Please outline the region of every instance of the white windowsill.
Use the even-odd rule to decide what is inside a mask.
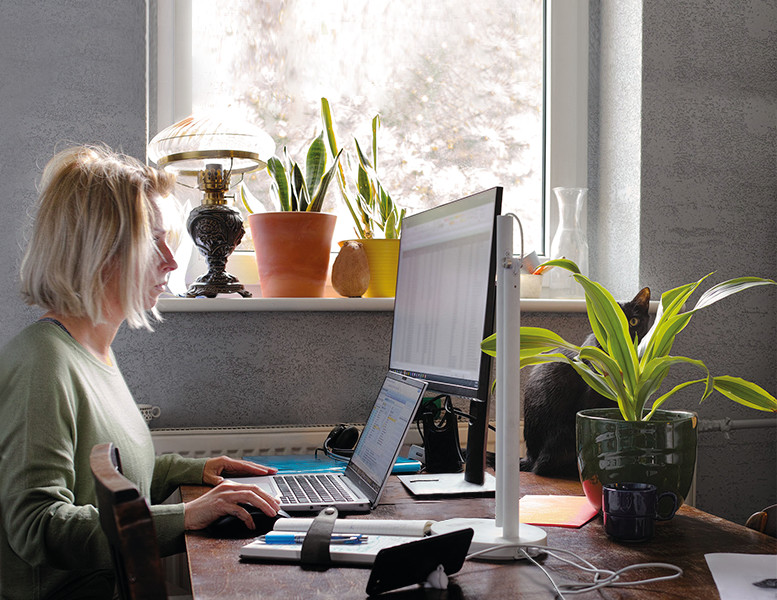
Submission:
[[[231,312],[274,311],[393,311],[394,298],[226,298],[161,298],[157,306],[160,312]],[[577,313],[586,311],[584,299],[558,299],[532,298],[520,300],[523,312],[540,312]]]

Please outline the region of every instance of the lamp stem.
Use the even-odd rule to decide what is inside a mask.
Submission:
[[[191,211],[187,221],[187,228],[197,248],[205,258],[208,265],[208,272],[198,278],[187,290],[186,297],[204,296],[213,298],[220,293],[238,293],[244,297],[252,296],[233,274],[227,273],[225,269],[228,258],[242,239],[245,232],[241,215],[238,211],[226,204],[225,193],[229,187],[230,172],[224,172],[219,164],[207,164],[205,170],[198,174],[198,186],[204,193],[202,204]]]

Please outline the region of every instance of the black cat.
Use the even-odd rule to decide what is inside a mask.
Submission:
[[[526,457],[520,461],[521,471],[532,471],[541,475],[571,475],[577,473],[575,416],[578,411],[591,408],[617,406],[614,402],[600,395],[589,387],[570,365],[562,363],[549,363],[530,368],[524,390],[524,434],[527,450]],[[629,324],[630,336],[641,338],[649,329],[649,309],[650,288],[643,288],[631,302],[620,304]],[[582,346],[599,346],[594,335],[589,334]],[[564,349],[563,353],[571,357],[574,353]]]

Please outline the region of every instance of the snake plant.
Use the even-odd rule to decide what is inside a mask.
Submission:
[[[362,150],[358,140],[354,138],[358,161],[357,172],[353,193],[349,188],[342,162],[338,166],[338,182],[342,196],[354,220],[357,237],[367,239],[375,237],[376,230],[382,231],[386,239],[396,239],[400,237],[402,220],[405,214],[405,209],[400,210],[394,204],[389,194],[380,182],[377,173],[377,161],[378,157],[377,136],[380,126],[380,118],[377,114],[372,121],[372,161],[367,157]],[[327,140],[332,156],[338,156],[342,149],[338,150],[329,103],[326,98],[321,98],[321,110],[323,125],[327,135]],[[346,157],[346,162],[350,162]]]
[[[777,285],[776,281],[754,277],[741,277],[718,284],[705,291],[691,310],[683,311],[686,301],[709,275],[694,283],[690,283],[663,293],[654,324],[640,342],[629,338],[629,328],[624,313],[609,291],[580,273],[574,262],[563,259],[546,261],[545,266],[568,269],[584,290],[587,312],[592,329],[601,348],[590,346],[581,347],[567,341],[548,329],[533,327],[520,327],[520,367],[553,362],[568,363],[595,392],[617,403],[624,420],[649,420],[660,406],[673,395],[689,386],[703,385],[702,402],[715,391],[740,404],[763,411],[777,412],[777,398],[756,384],[728,375],[712,376],[703,361],[686,357],[670,355],[675,338],[686,326],[696,312],[731,295],[756,286]],[[654,400],[648,411],[647,403],[658,391],[670,368],[678,364],[689,364],[703,373],[703,377],[682,382]],[[496,334],[482,341],[481,350],[492,356],[496,355]],[[561,353],[560,349],[570,350],[575,355],[571,357]]]
[[[287,149],[284,145],[281,158],[274,156],[268,160],[266,169],[272,178],[271,188],[279,202],[282,211],[297,211],[320,212],[322,207],[325,196],[340,158],[340,153],[335,154],[332,166],[326,171],[327,161],[326,148],[323,141],[323,131],[318,137],[313,140],[306,154],[305,171],[304,177],[301,167],[289,157]],[[244,203],[250,212],[253,212],[246,200],[243,189],[241,188]]]

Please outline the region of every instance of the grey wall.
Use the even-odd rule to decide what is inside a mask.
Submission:
[[[594,75],[590,238],[596,274],[622,297],[631,297],[641,283],[659,292],[717,269],[716,281],[748,271],[776,277],[774,204],[777,193],[775,177],[775,4],[714,2],[592,1],[593,64],[602,66]],[[156,426],[251,425],[363,420],[388,359],[391,313],[169,313],[154,333],[122,329],[114,348],[136,399],[161,405],[163,413]],[[0,124],[0,201],[4,210],[0,226],[0,299],[5,309],[0,325],[0,344],[38,316],[38,310],[24,307],[18,297],[17,270],[24,229],[40,169],[57,148],[67,143],[104,142],[143,159],[146,136],[145,55],[145,2],[108,3],[97,0],[61,3],[33,0],[23,3],[4,2],[0,30]],[[707,360],[715,372],[725,371],[757,381],[772,391],[777,387],[775,342],[777,331],[774,292],[757,291],[695,317],[678,351]],[[699,507],[739,521],[756,508],[775,501],[775,434],[755,432],[735,433],[731,442],[719,434],[706,434],[700,446]],[[526,314],[524,324],[548,326],[576,340],[585,333],[584,315]],[[704,418],[761,416],[718,398],[708,400],[699,412]],[[692,396],[673,403],[676,408],[698,408]]]
[[[38,313],[22,307],[18,299],[17,270],[27,212],[34,201],[35,185],[41,169],[57,148],[73,143],[102,142],[136,156],[144,157],[145,119],[145,5],[142,1],[107,3],[96,0],[82,0],[76,3],[36,2],[3,2],[0,24],[0,118],[2,137],[0,148],[0,200],[4,215],[0,222],[0,242],[3,259],[0,265],[0,303],[5,309],[0,326],[0,344]]]
[[[598,235],[594,234],[597,275],[617,290],[630,289],[636,280],[658,293],[715,272],[702,289],[729,278],[750,274],[777,279],[777,4],[752,1],[592,0],[591,35],[597,72],[592,87],[593,157],[591,201]],[[777,381],[777,290],[762,288],[728,299],[696,315],[679,339],[672,353],[702,359],[715,375],[730,374],[752,380],[774,393]],[[704,510],[742,522],[752,511],[777,501],[777,429],[735,431],[728,440],[721,432],[700,435],[697,505]],[[674,397],[667,407],[696,410],[702,419],[752,419],[769,415],[741,407],[716,394],[698,406],[699,390]],[[695,372],[678,370],[685,378],[696,377]]]

